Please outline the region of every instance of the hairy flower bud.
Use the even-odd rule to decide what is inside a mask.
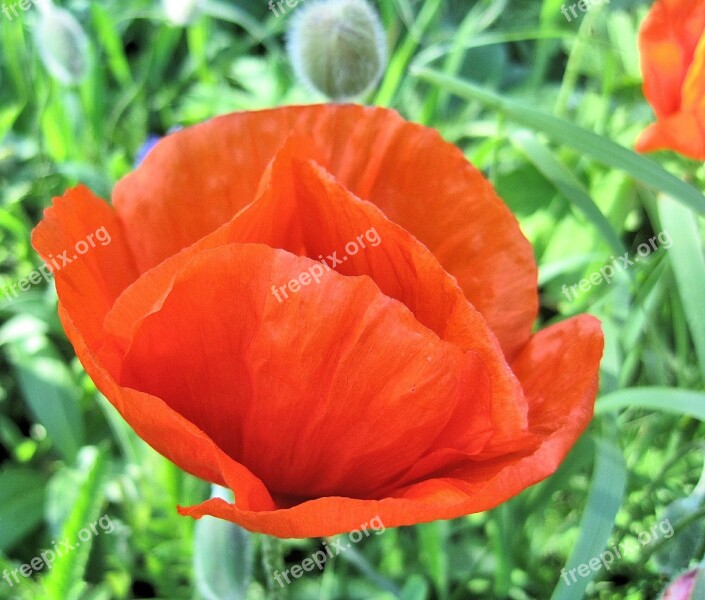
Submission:
[[[48,1],[39,3],[40,15],[35,31],[35,39],[41,60],[49,73],[56,79],[66,85],[74,85],[80,83],[87,74],[89,62],[89,41],[82,27],[71,13],[64,9],[55,6]]]
[[[288,40],[288,49],[297,77],[306,85],[319,91],[335,101],[348,99],[361,95],[377,83],[386,65],[387,56],[385,36],[378,14],[366,0],[323,0],[300,9],[293,21]]]
[[[165,14],[169,22],[174,25],[182,27],[190,24],[196,17],[199,11],[199,0],[162,0],[162,6]]]

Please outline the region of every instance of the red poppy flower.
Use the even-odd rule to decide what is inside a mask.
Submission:
[[[705,160],[705,2],[693,0],[656,0],[640,30],[639,41],[645,95],[653,108],[658,120],[642,133],[635,145],[638,152],[648,152],[661,149],[670,149],[698,160]]]
[[[93,249],[55,273],[62,323],[88,373],[139,435],[185,471],[234,490],[235,504],[217,498],[179,511],[195,517],[214,514],[249,529],[283,537],[323,536],[352,530],[376,516],[389,527],[458,516],[489,509],[551,474],[591,419],[603,342],[599,323],[589,315],[569,319],[531,336],[537,309],[536,269],[531,248],[514,218],[481,174],[433,130],[409,123],[388,109],[328,105],[285,108],[224,116],[166,137],[150,153],[142,165],[116,185],[112,208],[81,186],[56,200],[33,235],[34,246],[47,260],[103,225],[112,235],[111,244]]]

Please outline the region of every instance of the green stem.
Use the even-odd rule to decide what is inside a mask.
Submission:
[[[570,98],[575,92],[580,74],[580,67],[588,47],[587,39],[589,36],[599,12],[599,7],[593,7],[583,18],[575,45],[570,53],[564,76],[556,103],[554,112],[557,116],[562,117],[566,116],[568,109],[568,105]]]
[[[275,572],[282,573],[285,571],[285,563],[283,555],[283,546],[281,540],[267,535],[260,535],[262,554],[262,566],[267,584],[268,593],[267,598],[270,600],[284,600],[287,596],[285,588],[277,582],[274,576]]]
[[[433,22],[443,4],[441,0],[433,0],[424,3],[414,25],[413,31],[409,31],[402,44],[391,60],[384,79],[373,104],[385,107],[390,106],[400,84],[407,72],[407,68],[426,31]]]

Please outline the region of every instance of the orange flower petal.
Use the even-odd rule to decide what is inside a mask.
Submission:
[[[504,438],[510,438],[526,428],[526,402],[518,384],[507,365],[495,337],[480,314],[472,308],[455,282],[443,269],[431,253],[412,236],[391,222],[373,205],[355,198],[319,167],[294,158],[310,154],[312,143],[302,138],[290,138],[265,173],[260,198],[245,209],[229,223],[148,273],[118,300],[106,320],[106,328],[120,341],[121,350],[103,358],[117,369],[139,321],[146,315],[159,309],[170,288],[170,282],[188,256],[229,243],[260,243],[298,253],[304,252],[311,257],[330,256],[332,250],[341,262],[337,270],[348,276],[367,275],[375,281],[383,293],[406,304],[419,322],[464,351],[473,351],[489,369],[494,400],[492,407],[494,425]],[[377,246],[369,246],[353,256],[345,256],[344,248],[349,241],[360,245],[359,235],[375,230]],[[285,297],[288,279],[273,283],[280,297]],[[469,433],[460,429],[454,439],[460,448],[464,447],[462,440]]]
[[[155,395],[210,436],[221,449],[264,481],[271,492],[294,498],[333,494],[365,496],[416,461],[434,442],[454,414],[458,402],[467,402],[471,417],[467,427],[476,435],[476,450],[480,450],[492,432],[489,409],[490,392],[485,367],[474,353],[464,353],[420,325],[404,305],[386,297],[367,277],[344,277],[332,271],[324,274],[318,284],[303,287],[299,293],[280,303],[271,292],[272,281],[288,280],[309,270],[318,263],[257,244],[235,244],[200,253],[186,262],[160,309],[143,320],[123,361],[120,385]],[[192,314],[209,314],[208,320],[192,319]],[[397,417],[402,410],[406,416],[402,422]]]
[[[63,259],[57,262],[60,268],[55,271],[56,288],[60,299],[59,312],[64,329],[85,369],[102,393],[106,396],[138,434],[161,453],[191,473],[210,481],[223,482],[217,462],[227,460],[212,442],[192,424],[169,408],[159,399],[138,391],[120,388],[113,378],[95,357],[104,342],[103,319],[117,297],[138,275],[120,223],[111,207],[82,186],[67,191],[64,197],[54,199],[53,206],[45,210],[45,218],[32,233],[32,245],[48,264],[52,265],[52,259],[68,251],[72,263],[63,266]],[[84,240],[102,226],[110,234],[110,242],[104,246],[100,243],[74,260],[72,252],[77,242]],[[248,489],[255,489],[255,482],[247,480]]]
[[[120,293],[137,278],[138,273],[121,224],[112,208],[82,185],[67,192],[64,197],[54,199],[53,206],[45,210],[45,218],[32,232],[32,245],[50,267],[58,265],[59,269],[54,268],[56,286],[61,304],[70,315],[89,345],[94,349],[103,339],[102,324],[105,316]],[[111,241],[105,245],[94,240],[95,247],[89,248],[84,255],[78,256],[74,252],[77,243],[86,240],[99,229],[104,227]],[[64,265],[66,257],[71,263]],[[65,258],[59,258],[64,253]]]
[[[705,108],[694,112],[682,112],[661,120],[651,125],[641,134],[636,143],[635,148],[638,152],[644,153],[653,151],[670,149],[697,160],[705,160]]]
[[[311,258],[319,257],[331,263],[338,260],[337,271],[348,276],[369,275],[385,295],[405,303],[420,323],[463,350],[475,352],[490,370],[493,393],[493,417],[498,430],[509,437],[526,428],[526,401],[502,354],[501,348],[483,318],[468,302],[454,279],[446,273],[433,255],[411,235],[387,219],[373,204],[358,200],[315,162],[301,160],[313,143],[305,138],[289,140],[268,170],[262,197],[242,211],[230,225],[231,241],[260,243],[294,252],[303,252]]]
[[[436,478],[413,484],[379,500],[364,500],[341,497],[320,498],[277,510],[245,510],[219,499],[213,499],[196,506],[180,509],[180,513],[198,518],[210,515],[233,521],[250,530],[264,532],[282,537],[310,537],[316,535],[330,535],[356,529],[378,516],[387,528],[438,519],[447,519],[492,508],[528,487],[552,474],[590,421],[597,387],[597,374],[602,353],[603,341],[599,323],[593,317],[583,316],[559,323],[535,335],[514,364],[531,403],[531,429],[544,440],[534,451],[491,461],[480,462],[439,474]]]
[[[376,203],[386,215],[427,245],[448,272],[455,276],[472,304],[484,315],[508,357],[514,354],[527,342],[537,310],[536,269],[530,246],[519,230],[518,224],[481,174],[468,163],[461,153],[429,129],[403,121],[397,114],[386,109],[330,105],[286,108],[228,115],[169,136],[156,146],[140,168],[117,184],[113,202],[127,229],[131,245],[143,272],[215,230],[255,199],[261,174],[291,132],[310,136],[322,153],[321,164],[345,187],[360,198]]]
[[[653,107],[658,119],[672,115],[681,109],[683,85],[694,58],[699,41],[705,30],[705,4],[691,0],[657,0],[653,5],[640,30],[639,43],[642,71],[644,78],[644,94]]]
[[[683,91],[682,110],[687,111],[694,111],[705,110],[705,35],[703,35],[698,45],[683,86]],[[702,131],[705,127],[705,122],[700,121],[700,127]],[[701,136],[705,132],[701,131]]]

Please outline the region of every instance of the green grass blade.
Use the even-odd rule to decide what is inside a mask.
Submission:
[[[53,563],[53,567],[44,580],[44,587],[47,597],[53,600],[78,600],[85,587],[83,577],[93,540],[93,534],[86,540],[79,541],[79,532],[87,528],[99,518],[103,500],[103,483],[107,468],[106,456],[102,450],[87,447],[82,453],[86,475],[72,510],[62,528],[61,539],[74,547],[66,551]]]
[[[589,583],[598,573],[591,569],[587,577],[576,576],[575,583],[569,575],[571,570],[588,563],[592,559],[598,558],[607,546],[614,524],[615,519],[623,500],[626,486],[627,470],[622,451],[613,443],[605,439],[596,440],[596,459],[594,472],[586,506],[581,523],[579,538],[565,566],[565,578],[570,582],[569,586],[562,575],[550,600],[574,600],[582,598]]]
[[[595,227],[605,241],[617,254],[622,255],[627,251],[618,234],[593,200],[587,191],[575,175],[553,155],[547,147],[528,132],[522,131],[513,135],[511,139],[525,154],[534,165],[554,186],[561,193],[574,205],[580,210]]]
[[[239,7],[234,3],[223,2],[219,0],[203,0],[200,5],[203,12],[209,16],[233,23],[241,27],[255,40],[260,41],[267,37],[268,31],[259,24],[255,18],[251,16],[248,12]]]
[[[674,242],[667,253],[675,276],[678,291],[691,333],[702,375],[705,382],[705,314],[703,310],[703,301],[705,297],[705,260],[695,215],[667,196],[661,196],[658,201],[660,219],[663,229],[670,233]]]
[[[46,479],[42,474],[26,468],[4,467],[0,472],[0,552],[5,551],[16,543],[41,523],[44,509]]]
[[[467,100],[476,100],[501,113],[508,119],[524,126],[541,132],[551,139],[612,168],[623,170],[642,183],[673,196],[685,205],[701,214],[705,215],[705,198],[698,190],[677,178],[651,159],[641,156],[610,140],[576,125],[543,112],[504,98],[467,81],[445,75],[435,70],[423,68],[411,71],[420,79],[439,86]]]
[[[660,411],[688,416],[705,421],[705,393],[679,389],[652,387],[644,387],[620,390],[604,396],[596,402],[595,415],[601,415],[629,408],[635,408]]]
[[[420,37],[424,35],[426,31],[434,21],[443,3],[441,0],[431,0],[424,3],[415,22],[414,29],[409,32],[397,51],[392,57],[379,90],[375,99],[374,104],[385,107],[390,105],[402,80],[406,74],[410,62],[421,41]]]
[[[106,9],[101,4],[93,3],[90,8],[94,26],[98,34],[97,38],[101,43],[108,59],[107,65],[115,78],[123,87],[134,83],[129,63],[124,51],[117,25],[111,18]]]
[[[253,535],[235,524],[224,520],[207,516],[197,522],[195,534],[194,565],[195,580],[200,594],[204,600],[244,600],[253,575],[254,557]],[[228,490],[214,485],[212,497],[219,497],[229,502],[233,501],[232,493]]]

